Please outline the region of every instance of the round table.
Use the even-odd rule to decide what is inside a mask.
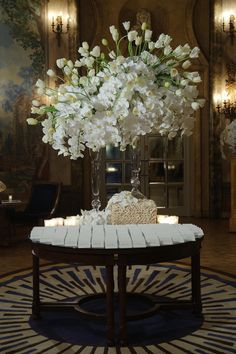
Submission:
[[[102,248],[79,248],[59,246],[45,244],[31,240],[32,253],[33,257],[33,294],[32,315],[34,319],[39,318],[41,310],[46,309],[68,308],[72,307],[80,311],[85,314],[81,305],[86,299],[82,298],[81,303],[72,303],[64,302],[52,303],[40,301],[40,273],[39,258],[55,262],[61,262],[74,264],[97,266],[101,265],[105,267],[107,275],[106,280],[106,313],[107,341],[109,345],[113,345],[115,341],[114,314],[114,275],[113,271],[114,265],[118,265],[118,285],[119,311],[119,324],[118,339],[121,344],[127,343],[126,323],[127,325],[127,316],[126,269],[128,265],[147,265],[156,263],[173,261],[182,259],[187,257],[191,257],[191,274],[192,296],[191,301],[176,301],[158,304],[154,302],[154,306],[149,310],[143,313],[132,316],[133,319],[143,318],[153,313],[159,308],[163,309],[181,306],[192,306],[194,312],[201,314],[202,307],[201,302],[200,277],[200,255],[201,243],[204,237],[198,237],[195,241],[159,246],[158,247],[115,248],[108,249]],[[99,318],[100,314],[93,314],[94,318]]]

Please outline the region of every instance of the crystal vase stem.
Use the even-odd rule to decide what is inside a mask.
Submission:
[[[90,150],[91,166],[91,183],[92,199],[91,204],[93,209],[97,211],[99,211],[101,204],[99,192],[100,181],[100,177],[101,153],[100,151],[95,151]]]
[[[141,156],[140,139],[139,139],[134,147],[131,147],[131,187],[132,185],[131,193],[133,196],[139,199],[143,199],[146,197],[140,192],[139,187],[140,189],[140,178],[139,178],[141,167]]]

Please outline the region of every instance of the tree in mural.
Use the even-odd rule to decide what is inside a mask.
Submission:
[[[0,131],[2,139],[2,143],[0,147],[1,171],[5,173],[8,186],[21,186],[35,174],[42,149],[38,136],[40,133],[38,129],[33,132],[29,130],[26,124],[25,118],[29,114],[32,96],[32,87],[37,78],[42,75],[45,61],[44,42],[44,30],[43,23],[44,5],[45,1],[39,0],[0,0],[1,20],[7,27],[12,39],[19,44],[20,47],[24,48],[26,57],[30,58],[31,64],[27,66],[19,66],[17,74],[18,79],[15,81],[6,77],[2,83],[1,88],[4,95],[1,99],[1,105],[3,110],[7,113],[10,118],[4,126],[0,127]],[[17,65],[17,52],[16,54],[16,67]],[[4,123],[4,116],[2,120]]]
[[[30,49],[33,51],[30,55],[32,62],[32,66],[35,76],[36,77],[41,75],[43,68],[45,60],[44,51],[44,42],[43,40],[44,36],[42,18],[44,6],[44,1],[38,0],[0,0],[0,5],[3,10],[2,17],[2,21],[7,24],[10,30],[11,36],[25,49]]]

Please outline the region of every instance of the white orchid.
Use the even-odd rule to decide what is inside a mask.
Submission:
[[[115,26],[109,26],[113,41],[113,50],[109,49],[108,41],[103,38],[102,43],[108,51],[107,55],[101,52],[99,45],[91,49],[86,41],[78,50],[80,56],[75,62],[63,58],[56,60],[57,67],[62,70],[62,75],[56,76],[53,70],[49,69],[47,73],[50,77],[61,78],[61,83],[53,88],[47,87],[44,81],[39,79],[36,84],[37,92],[40,97],[33,100],[31,112],[39,117],[29,117],[27,121],[30,126],[41,122],[43,130],[43,142],[48,143],[62,155],[75,159],[83,156],[86,147],[96,151],[110,144],[124,150],[130,145],[134,145],[138,135],[142,136],[152,132],[157,132],[172,139],[180,130],[181,134],[191,135],[194,125],[194,112],[204,105],[204,100],[198,98],[198,91],[195,85],[202,80],[197,72],[187,72],[191,64],[190,59],[198,56],[199,48],[191,49],[188,44],[173,49],[170,45],[172,38],[162,33],[157,40],[151,40],[152,32],[143,22],[141,31],[130,30],[130,21],[125,21],[123,25],[127,33],[122,38]],[[125,41],[126,46],[120,44]]]

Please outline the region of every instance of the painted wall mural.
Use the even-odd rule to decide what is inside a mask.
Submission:
[[[43,20],[44,18],[44,1],[36,0],[0,0],[0,179],[7,185],[8,189],[20,192],[24,192],[27,188],[31,179],[37,175],[44,161],[45,151],[45,147],[41,142],[40,133],[40,128],[33,129],[27,126],[26,119],[30,114],[33,87],[38,77],[42,76],[45,61]]]

